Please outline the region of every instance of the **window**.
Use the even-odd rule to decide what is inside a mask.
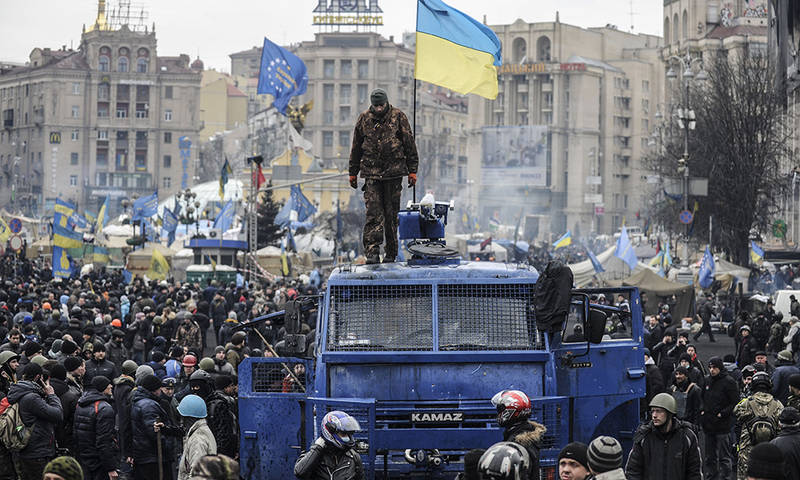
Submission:
[[[78,186],[78,176],[76,175],[70,175],[69,180],[69,185],[72,186]]]
[[[163,177],[163,178],[162,182],[163,188],[170,188],[171,186],[171,177]]]
[[[72,85],[72,94],[76,95],[80,95],[80,86],[81,86],[79,82],[73,82]]]
[[[79,157],[78,153],[74,152],[73,151],[70,155],[70,165],[78,165],[79,161]]]
[[[324,110],[323,113],[323,120],[325,124],[332,124],[333,122],[333,111],[331,110]]]
[[[99,130],[98,133],[98,140],[108,140],[108,130]]]
[[[106,148],[98,148],[96,152],[96,162],[98,166],[107,166],[108,162],[108,149]]]
[[[167,121],[172,121],[172,110],[168,109],[164,111],[164,120]]]
[[[352,78],[352,64],[351,60],[341,60],[340,65],[340,78]]]
[[[642,88],[643,92],[649,92],[650,84],[648,80],[642,80]]]
[[[97,109],[97,114],[98,118],[105,118],[109,117],[109,104],[106,102],[98,102]]]
[[[323,87],[323,101],[327,102],[331,102],[333,100],[334,94],[334,85],[332,84],[324,84]]]
[[[171,155],[164,155],[163,158],[163,168],[171,168]]]
[[[128,116],[128,104],[126,103],[117,103],[116,110],[116,118],[127,118]]]
[[[130,98],[130,85],[120,84],[117,87],[117,97],[116,97],[118,101],[128,101]]]
[[[164,95],[165,99],[173,99],[173,87],[171,86],[166,86],[164,91]]]
[[[358,60],[357,69],[358,67],[358,78],[360,79],[364,79],[368,78],[369,62],[368,60]]]
[[[350,147],[350,132],[348,131],[340,131],[339,134],[339,146],[344,147]]]
[[[96,175],[96,185],[99,186],[107,186],[108,180],[108,174],[105,172],[97,172]]]
[[[129,137],[128,136],[128,131],[122,130],[118,130],[116,134],[116,140],[119,142],[123,140],[126,144]]]
[[[139,58],[137,61],[137,73],[147,73],[148,69],[148,60],[145,58]]]
[[[79,118],[80,114],[80,107],[78,106],[72,106],[71,113],[71,117],[74,118]]]
[[[118,72],[124,73],[128,72],[129,62],[128,58],[126,57],[120,57],[118,60],[118,69],[117,67]]]
[[[103,101],[108,101],[110,97],[110,88],[109,84],[105,83],[102,83],[98,85],[98,100]]]
[[[333,132],[329,131],[323,131],[323,146],[326,147],[332,147],[333,145]]]
[[[329,79],[334,78],[335,70],[335,60],[324,60],[323,67],[323,78]]]
[[[340,104],[346,105],[351,103],[351,93],[352,89],[350,84],[340,84]]]
[[[102,72],[106,72],[110,71],[109,64],[110,66],[110,59],[108,56],[102,55],[99,58],[98,66],[98,70]]]
[[[378,78],[382,79],[386,79],[390,78],[390,64],[388,60],[378,60]]]
[[[170,132],[164,132],[164,143],[167,144],[171,144],[172,142],[172,133]]]
[[[71,135],[71,140],[74,141],[78,141],[79,139],[79,130],[75,129],[76,130],[72,130]]]
[[[351,112],[351,108],[348,106],[341,106],[340,109],[339,119],[339,123],[345,124],[350,122]]]
[[[368,92],[368,85],[364,84],[359,84],[357,85],[357,89],[358,101],[359,105],[365,104],[367,102]]]

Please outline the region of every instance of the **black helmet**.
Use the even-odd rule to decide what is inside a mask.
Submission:
[[[478,466],[479,478],[483,480],[515,480],[528,478],[531,465],[530,457],[526,449],[518,444],[510,442],[500,442],[493,445],[482,454]]]
[[[763,371],[759,371],[754,374],[750,385],[751,391],[756,392],[760,391],[765,392],[771,392],[772,388],[772,383],[771,378],[768,373]]]

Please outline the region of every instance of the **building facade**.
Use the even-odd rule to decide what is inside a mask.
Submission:
[[[117,18],[117,23],[106,21],[105,3],[101,0],[96,23],[83,31],[79,48],[56,50],[34,48],[26,66],[0,70],[0,110],[3,120],[0,141],[0,203],[30,215],[49,215],[56,198],[72,201],[82,210],[96,211],[108,195],[111,200],[111,213],[119,213],[121,200],[158,191],[162,198],[193,184],[199,132],[198,102],[202,62],[191,64],[188,55],[173,57],[158,56],[155,29]]]
[[[647,174],[641,161],[646,154],[649,133],[659,101],[663,98],[663,65],[659,57],[661,39],[655,36],[622,32],[611,26],[587,29],[561,23],[557,17],[555,22],[528,23],[518,19],[513,24],[491,26],[502,43],[503,65],[498,68],[499,94],[494,101],[473,95],[469,97],[469,138],[467,183],[468,209],[485,223],[492,217],[506,224],[516,224],[521,215],[538,222],[525,228],[533,238],[546,239],[559,236],[569,229],[575,236],[591,232],[613,234],[625,221],[631,226],[644,205]]]

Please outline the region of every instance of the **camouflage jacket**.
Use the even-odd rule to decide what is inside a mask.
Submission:
[[[371,108],[363,112],[359,117],[355,126],[349,164],[349,176],[356,176],[361,173],[362,178],[382,180],[395,179],[417,172],[418,162],[418,155],[413,134],[406,115],[400,110],[388,104],[388,110],[381,116],[376,115]]]

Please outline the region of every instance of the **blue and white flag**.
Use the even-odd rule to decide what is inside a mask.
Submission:
[[[713,256],[707,245],[703,256],[698,274],[698,283],[702,288],[706,288],[710,287],[714,280],[715,264]]]
[[[617,242],[614,255],[624,261],[628,265],[631,270],[634,270],[638,263],[638,259],[635,253],[634,248],[628,236],[627,231],[625,226],[623,226],[621,234]]]
[[[299,185],[293,185],[291,188],[292,210],[297,211],[297,221],[303,222],[308,218],[316,213],[317,209],[304,195]]]
[[[605,271],[602,265],[596,256],[589,248],[584,242],[583,246],[586,250],[593,267],[596,273],[601,273]]]
[[[286,108],[291,98],[305,93],[308,81],[307,69],[303,61],[298,57],[284,48],[273,43],[265,37],[263,46],[257,91],[258,94],[269,94],[274,96],[273,105],[281,114],[286,115]]]
[[[220,211],[217,216],[214,222],[214,229],[220,229],[223,233],[230,229],[233,223],[235,211],[233,201],[229,200]]]
[[[158,201],[157,191],[152,194],[138,199],[134,202],[133,209],[133,220],[138,220],[151,217],[157,213]]]

